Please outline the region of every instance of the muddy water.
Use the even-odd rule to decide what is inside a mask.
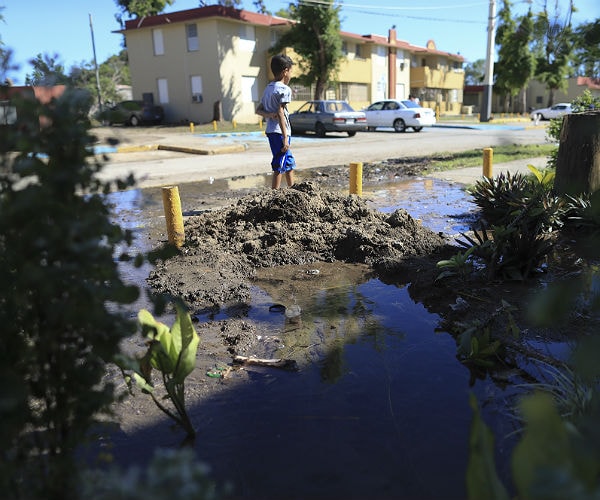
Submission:
[[[306,269],[287,267],[260,270],[247,315],[273,343],[273,355],[291,358],[301,351],[300,372],[288,372],[266,368],[248,368],[249,384],[233,384],[190,412],[200,432],[195,447],[199,458],[211,465],[216,480],[233,482],[238,498],[314,499],[319,498],[462,499],[466,496],[464,483],[471,412],[467,399],[472,391],[483,406],[484,417],[495,430],[502,474],[507,472],[506,465],[512,443],[506,437],[513,429],[504,414],[513,389],[498,386],[489,380],[471,380],[468,370],[457,361],[455,339],[438,329],[440,318],[412,300],[409,286],[388,285],[371,276],[365,269],[319,264]],[[365,189],[364,196],[377,208],[388,213],[400,206],[434,230],[456,235],[467,229],[474,207],[460,187],[428,178]],[[147,235],[164,232],[160,190],[140,190],[112,195],[119,223],[136,231],[136,244],[141,251],[149,250],[155,241]],[[177,445],[182,435],[170,431],[170,423],[163,421],[115,442],[115,453],[132,462],[145,462],[155,447]],[[257,177],[180,186],[184,214],[203,210],[203,199],[216,191],[256,189],[268,186],[269,178]],[[124,270],[126,279],[142,284],[149,268]],[[292,318],[271,307],[274,303],[300,307],[300,314]],[[200,321],[227,317],[224,311]]]

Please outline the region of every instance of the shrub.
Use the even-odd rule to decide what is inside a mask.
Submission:
[[[0,406],[2,429],[0,433],[0,488],[3,498],[38,498],[67,500],[76,496],[77,470],[74,455],[76,447],[84,441],[99,412],[107,411],[114,398],[114,388],[103,380],[106,365],[119,351],[120,340],[134,332],[136,326],[121,313],[120,306],[137,299],[138,288],[124,285],[119,275],[114,253],[117,246],[128,246],[133,236],[111,221],[104,194],[112,186],[100,182],[95,175],[101,167],[89,150],[93,142],[86,117],[90,103],[88,95],[69,90],[61,97],[44,106],[33,100],[22,105],[50,125],[39,128],[37,121],[25,123],[0,136],[1,169],[0,176],[0,321],[3,325],[2,332]]]

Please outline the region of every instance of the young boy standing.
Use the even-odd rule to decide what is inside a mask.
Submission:
[[[270,61],[271,70],[275,78],[266,87],[256,113],[267,118],[266,131],[273,157],[271,163],[273,172],[272,189],[280,188],[282,175],[285,175],[287,186],[292,186],[294,182],[293,170],[296,166],[295,160],[290,149],[291,129],[287,105],[291,100],[291,90],[288,85],[291,77],[292,60],[286,55],[276,55]]]

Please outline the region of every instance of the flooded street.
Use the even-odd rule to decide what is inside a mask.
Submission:
[[[510,385],[487,379],[472,379],[469,370],[456,359],[456,340],[440,327],[440,317],[411,297],[410,285],[385,284],[362,266],[316,263],[309,265],[260,268],[251,290],[251,300],[243,312],[223,310],[196,314],[199,324],[227,319],[232,313],[255,325],[262,343],[272,342],[272,356],[299,359],[300,371],[292,372],[262,367],[245,367],[244,380],[194,376],[187,383],[192,387],[219,386],[212,396],[189,409],[198,433],[195,446],[198,457],[211,466],[215,480],[234,484],[235,498],[262,499],[372,498],[383,499],[464,499],[471,410],[468,403],[471,391],[478,397],[484,417],[496,434],[501,475],[507,477],[507,460],[513,443],[507,436],[514,430],[506,406],[515,391]],[[434,179],[418,178],[364,189],[363,196],[372,207],[387,213],[401,207],[433,231],[455,236],[466,230],[475,207],[461,186]],[[145,189],[111,194],[118,223],[135,231],[138,250],[149,251],[160,234],[166,234],[160,189]],[[148,418],[148,425],[126,428],[114,438],[114,453],[118,462],[145,463],[157,447],[178,446],[183,436],[165,418]],[[267,175],[179,185],[184,215],[193,215],[209,208],[209,193],[267,188],[271,181]],[[124,270],[126,279],[143,286],[149,267]],[[292,321],[273,304],[297,305],[301,314]],[[211,356],[203,350],[201,330],[200,356]],[[132,313],[145,306],[142,300]]]

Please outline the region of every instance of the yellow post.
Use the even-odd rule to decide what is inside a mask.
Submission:
[[[190,122],[189,124],[191,134],[192,133],[194,133],[195,126],[193,122]]]
[[[216,120],[213,120],[213,130],[216,131],[217,129],[217,124]]]
[[[235,120],[232,121],[233,129],[236,129],[237,124]]]
[[[363,162],[351,162],[350,165],[350,185],[349,190],[350,194],[357,194],[358,196],[362,196],[362,174]]]
[[[182,246],[185,240],[183,221],[180,198],[178,188],[177,186],[162,187],[163,204],[166,220],[168,239],[169,243],[174,245],[178,248]]]
[[[263,127],[263,121],[261,117],[259,120],[259,127],[261,131]]]
[[[493,167],[493,148],[483,148],[483,176],[487,177],[487,178],[491,179],[493,175],[492,173]]]

